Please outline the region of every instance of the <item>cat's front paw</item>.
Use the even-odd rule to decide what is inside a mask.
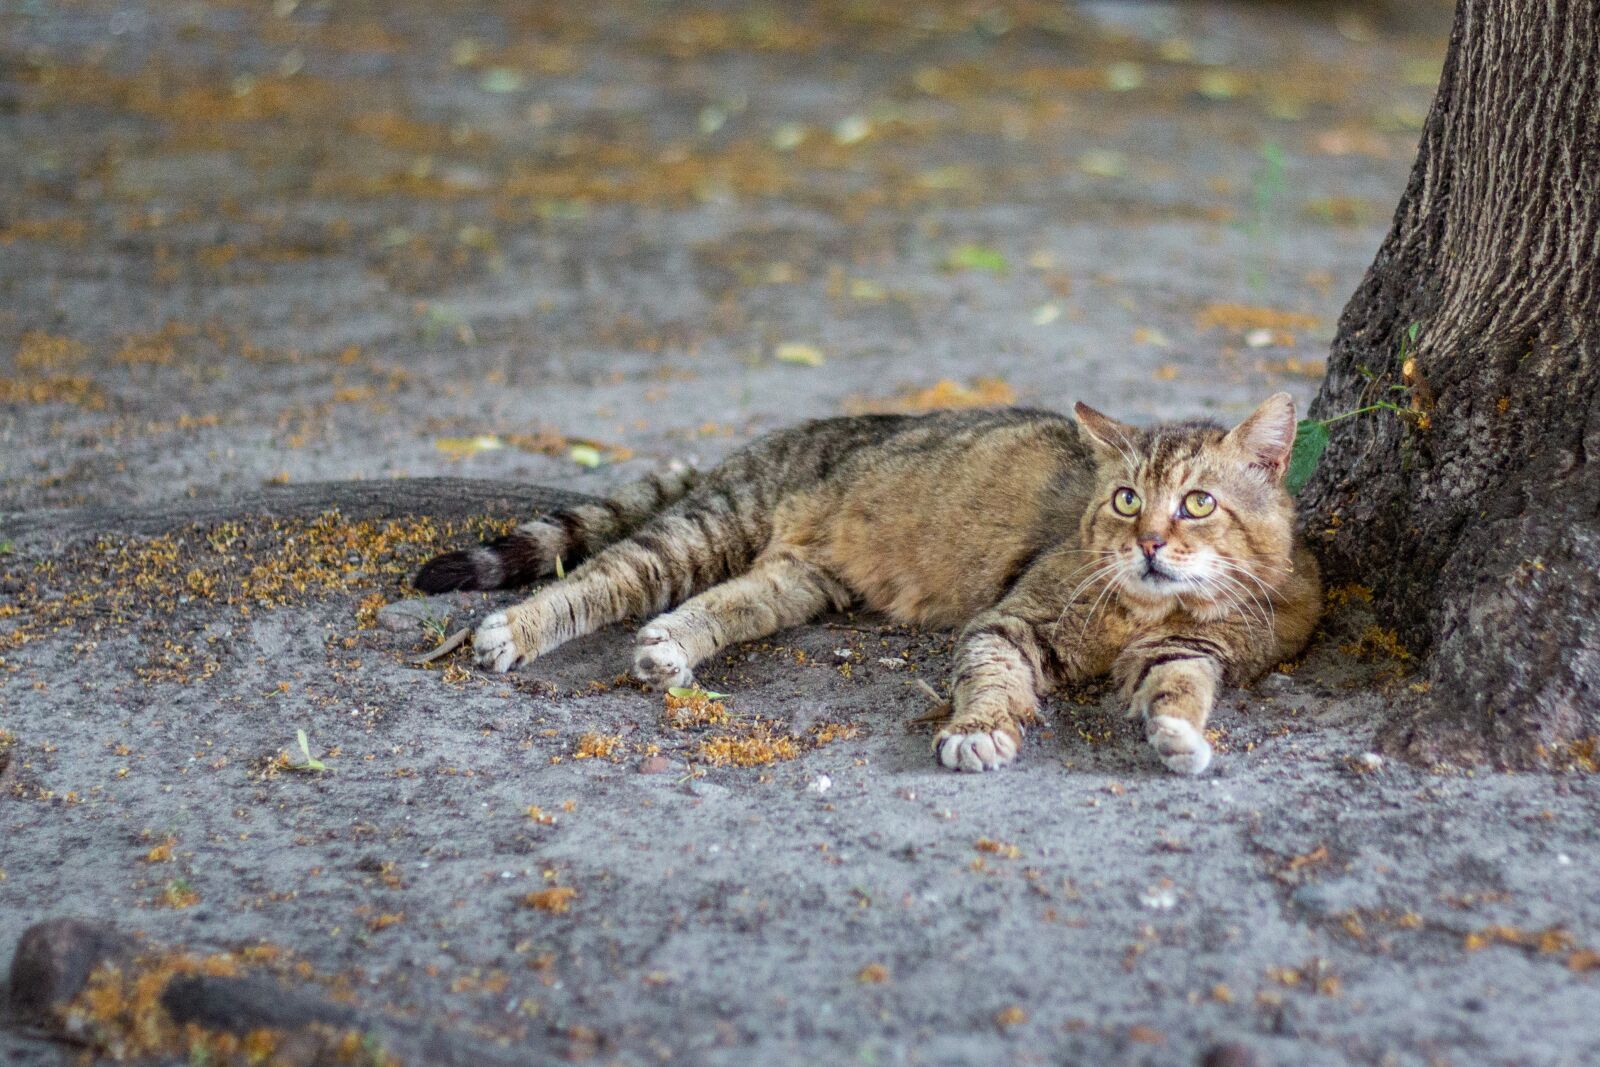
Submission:
[[[694,680],[688,654],[680,642],[672,638],[665,628],[653,625],[642,628],[637,635],[633,671],[636,678],[652,688],[663,689],[692,686]]]
[[[497,612],[486,617],[479,625],[475,633],[473,645],[476,663],[499,674],[509,671],[525,658],[525,653],[518,647],[510,620],[505,612]]]
[[[1149,742],[1168,769],[1180,774],[1198,775],[1207,769],[1212,759],[1212,748],[1200,730],[1186,721],[1171,716],[1156,716],[1146,720],[1146,735]]]
[[[935,752],[940,763],[953,770],[976,772],[993,770],[1015,761],[1019,748],[1019,738],[1003,728],[989,730],[977,729],[973,732],[962,732],[948,726],[936,736],[934,743]]]

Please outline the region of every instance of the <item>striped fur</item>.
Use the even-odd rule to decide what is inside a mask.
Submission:
[[[496,589],[520,586],[556,574],[558,558],[564,566],[575,565],[606,546],[624,538],[661,509],[686,495],[697,473],[684,466],[624,485],[597,503],[580,505],[525,522],[511,533],[476,548],[443,554],[428,562],[418,573],[413,584],[429,594],[462,589]]]
[[[1293,402],[1279,393],[1233,430],[1195,422],[1136,430],[1079,405],[1077,423],[1053,413],[1020,409],[823,420],[768,435],[733,456],[690,488],[683,477],[628,486],[605,503],[548,516],[491,545],[438,558],[417,577],[422,588],[498,587],[550,575],[556,558],[588,557],[562,580],[482,622],[473,641],[480,664],[507,671],[584,634],[631,617],[654,617],[638,632],[633,673],[653,686],[689,685],[696,666],[730,644],[752,640],[855,603],[914,624],[961,627],[952,681],[952,713],[935,740],[936,757],[949,768],[985,771],[1012,761],[1044,694],[1110,672],[1161,761],[1175,772],[1200,773],[1211,760],[1204,727],[1221,685],[1247,683],[1301,648],[1315,625],[1321,600],[1315,563],[1294,535],[1292,505],[1281,482],[1295,428]]]

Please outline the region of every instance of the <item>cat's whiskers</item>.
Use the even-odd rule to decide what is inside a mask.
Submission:
[[[1213,554],[1218,560],[1242,569],[1247,572],[1258,570],[1285,577],[1291,575],[1295,572],[1292,567],[1257,559],[1246,559],[1242,557],[1234,556],[1213,550]]]
[[[1064,610],[1077,603],[1079,595],[1101,580],[1115,576],[1121,565],[1117,560],[1108,560],[1100,563],[1096,569],[1079,583],[1065,599]]]
[[[1105,565],[1111,557],[1115,557],[1117,553],[1113,550],[1085,550],[1076,550],[1085,554],[1091,554],[1095,557],[1088,562],[1076,568],[1065,577],[1063,581],[1071,581],[1086,570],[1097,569]],[[1066,599],[1070,603],[1089,581],[1093,581],[1093,574],[1068,595]]]
[[[1080,554],[1093,556],[1097,558],[1102,558],[1116,554],[1116,550],[1112,549],[1070,549],[1065,551],[1071,554]]]
[[[1123,567],[1117,550],[1100,550],[1100,558],[1073,572],[1074,577],[1087,567],[1095,567],[1093,571],[1077,585],[1065,599],[1060,613],[1056,621],[1057,626],[1064,621],[1068,613],[1077,602],[1079,594],[1090,588],[1098,581],[1106,580],[1106,587],[1096,599],[1096,605],[1105,592],[1115,587],[1117,572]],[[1083,628],[1087,629],[1088,621],[1093,615],[1093,609],[1083,622]]]
[[[1231,600],[1246,617],[1248,626],[1251,618],[1258,620],[1264,629],[1271,631],[1275,621],[1275,613],[1269,600],[1263,601],[1260,597],[1227,571],[1218,571],[1209,576],[1210,581],[1227,583],[1227,587],[1232,591]],[[1239,594],[1243,594],[1251,603],[1247,606]]]
[[[1107,559],[1118,555],[1117,551],[1113,549],[1089,550],[1076,550],[1076,551],[1094,556],[1088,563],[1081,565],[1067,576],[1068,581],[1078,573]]]
[[[1272,572],[1288,574],[1293,573],[1293,567],[1285,564],[1280,564],[1265,560],[1257,559],[1250,559],[1218,553],[1218,557],[1233,563]]]
[[[1121,585],[1121,579],[1114,569],[1113,574],[1113,580],[1109,581],[1096,598],[1084,619],[1082,625],[1085,632],[1100,608],[1102,602],[1109,602],[1109,596]]]
[[[1211,600],[1214,605],[1220,605],[1226,614],[1237,614],[1245,623],[1247,628],[1254,628],[1254,614],[1248,605],[1244,604],[1236,592],[1219,583],[1215,574],[1196,579],[1196,583]]]
[[[1219,569],[1205,575],[1205,586],[1214,592],[1229,592],[1229,602],[1243,614],[1247,614],[1265,624],[1269,618],[1269,606],[1265,605],[1253,590],[1224,569]]]
[[[1267,603],[1271,604],[1276,589],[1254,573],[1255,564],[1247,564],[1235,557],[1217,554],[1217,559],[1221,562],[1223,571],[1236,578],[1241,578],[1251,583]],[[1271,564],[1261,564],[1262,569],[1271,569]]]

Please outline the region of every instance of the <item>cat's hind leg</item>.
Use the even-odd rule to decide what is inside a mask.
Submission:
[[[800,624],[830,608],[843,611],[853,599],[848,589],[828,572],[789,551],[779,550],[763,554],[746,573],[713,587],[642,627],[637,637],[633,668],[636,678],[658,688],[690,685],[695,666],[728,645],[762,637],[787,627]]]
[[[749,537],[734,512],[697,509],[658,516],[630,538],[607,547],[560,582],[543,587],[530,598],[482,620],[475,634],[474,649],[478,664],[503,673],[574,639],[631,616],[658,613],[741,570],[752,554]]]

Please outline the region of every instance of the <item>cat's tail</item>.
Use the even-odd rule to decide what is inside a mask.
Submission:
[[[622,486],[601,500],[558,510],[517,527],[512,533],[475,548],[444,553],[427,562],[413,579],[414,587],[430,594],[462,589],[493,589],[514,587],[557,573],[558,562],[563,570],[630,534],[653,515],[686,495],[697,479],[697,472],[680,466]]]

